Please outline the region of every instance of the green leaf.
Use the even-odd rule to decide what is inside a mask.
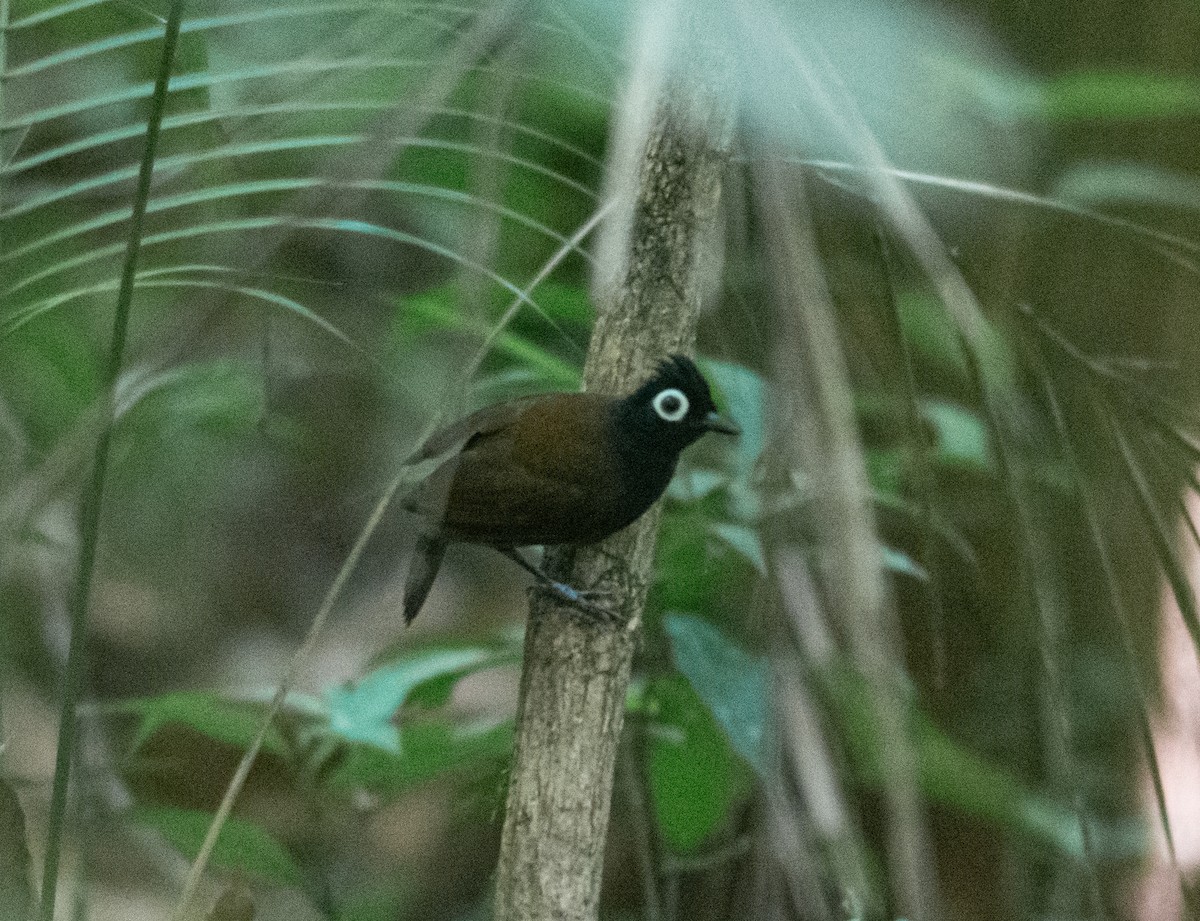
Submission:
[[[419,784],[449,773],[494,765],[498,771],[506,763],[512,747],[513,727],[511,720],[500,724],[464,725],[444,720],[423,720],[404,727],[402,752],[397,753],[368,745],[353,745],[324,781],[330,789],[344,792],[363,790],[382,796],[397,795]]]
[[[1113,204],[1152,205],[1200,211],[1200,181],[1192,174],[1135,163],[1093,163],[1077,165],[1059,180],[1053,192],[1053,197],[1083,204]]]
[[[765,389],[764,381],[759,374],[743,366],[718,360],[709,359],[702,362],[703,369],[725,402],[725,408],[732,419],[741,429],[741,434],[735,439],[732,447],[734,458],[734,476],[743,479],[748,478],[762,451],[765,443],[765,419],[763,410]]]
[[[298,885],[302,880],[301,873],[286,850],[261,827],[241,819],[229,818],[222,827],[211,856],[213,865],[254,875],[285,885]],[[160,833],[189,859],[196,858],[214,816],[206,812],[165,807],[144,807],[133,810],[134,821]]]
[[[674,501],[684,503],[699,502],[715,492],[728,483],[728,475],[720,471],[696,468],[688,468],[674,477],[668,487],[667,495]]]
[[[976,414],[960,406],[939,400],[924,400],[920,407],[922,415],[932,426],[935,434],[936,460],[939,465],[985,471],[993,471],[996,466],[986,426]]]
[[[670,638],[673,660],[725,732],[735,750],[762,775],[765,770],[766,733],[769,677],[765,661],[749,654],[733,643],[718,629],[700,618],[684,614],[670,614],[665,619],[665,628]]]
[[[1117,120],[1193,116],[1200,112],[1200,80],[1190,76],[1155,73],[1085,70],[1057,77],[1040,85],[1037,90],[1036,113],[1047,119],[1057,121],[1094,120],[1098,119]]]
[[[710,525],[710,532],[725,544],[753,565],[761,575],[766,575],[767,568],[762,542],[757,530],[749,526],[730,522],[715,522]]]
[[[364,888],[361,883],[343,897],[336,921],[393,921],[406,915],[405,907],[407,903],[402,892],[386,888],[378,889]],[[479,916],[469,914],[458,916],[463,921],[472,921]]]
[[[675,850],[683,853],[696,851],[726,817],[732,804],[748,787],[745,770],[734,756],[725,736],[691,686],[677,675],[654,680],[647,688],[647,711],[654,717],[649,732],[649,777],[655,816],[664,840]]]
[[[928,582],[930,578],[928,571],[906,553],[897,549],[884,545],[881,548],[885,568],[894,573],[905,575],[922,582]]]
[[[957,326],[943,304],[935,297],[903,291],[897,298],[897,307],[903,334],[912,347],[915,359],[929,373],[934,373],[956,383],[964,383],[969,377],[969,369]]]
[[[587,326],[593,321],[595,312],[585,289],[581,286],[564,284],[548,278],[540,284],[536,290],[538,302],[550,315],[561,321]]]
[[[197,428],[220,434],[244,433],[253,429],[262,417],[262,386],[260,376],[247,367],[231,361],[217,361],[181,367],[157,381],[151,381],[153,389],[133,412],[137,415],[125,419],[126,425],[139,424],[154,428],[158,437],[175,434],[184,429]]]
[[[356,682],[326,691],[323,697],[329,712],[328,731],[348,741],[365,743],[395,754],[402,754],[401,741],[395,720],[397,712],[416,687],[431,681],[450,678],[453,682],[472,672],[511,661],[511,654],[486,647],[430,648],[413,653],[398,661],[379,667]]]
[[[406,297],[397,302],[397,330],[394,337],[400,342],[410,342],[423,333],[438,330],[468,332],[485,341],[492,333],[492,325],[463,311],[458,304],[460,293],[455,285],[446,285]],[[537,344],[510,330],[503,330],[492,343],[495,351],[522,366],[535,370],[548,386],[575,389],[579,384],[579,370]]]
[[[95,396],[99,387],[103,364],[95,333],[76,316],[54,316],[0,344],[0,387],[11,410],[20,418],[23,428],[39,451],[48,451],[61,432],[73,422]]]
[[[127,713],[139,716],[141,721],[132,745],[133,750],[140,748],[162,727],[169,724],[179,724],[222,742],[241,748],[247,748],[257,733],[265,711],[262,705],[229,699],[213,692],[173,692],[106,705],[106,712]],[[287,747],[281,732],[273,726],[267,731],[262,748],[277,755],[285,755]]]
[[[913,702],[908,705],[908,732],[916,753],[921,791],[929,800],[991,821],[1076,857],[1083,854],[1082,833],[1074,811],[1048,797],[1028,789],[1007,771],[983,760],[944,734]],[[765,660],[745,653],[708,622],[689,615],[671,614],[665,619],[675,662],[722,727],[734,748],[757,770],[762,771],[767,705],[768,675]],[[859,781],[875,789],[883,784],[883,760],[875,708],[865,681],[850,669],[835,669],[825,674],[823,682]],[[1097,848],[1107,855],[1123,859],[1145,852],[1145,832],[1137,820],[1093,827]]]
[[[348,12],[358,12],[365,6],[360,0],[344,3],[331,3],[326,0],[320,4],[284,5],[272,8],[251,10],[216,16],[190,19],[181,23],[180,35],[208,32],[243,25],[259,25],[271,19],[321,16],[338,9]],[[121,32],[37,58],[21,66],[9,68],[8,77],[26,76],[43,70],[137,44],[153,42],[161,38],[162,28],[152,27]],[[10,28],[25,28],[60,14],[63,9],[80,9],[89,3],[70,3],[53,10],[26,16],[12,24]]]

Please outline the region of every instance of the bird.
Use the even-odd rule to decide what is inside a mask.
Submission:
[[[737,436],[740,428],[718,413],[707,382],[691,358],[677,354],[668,356],[638,388],[623,398],[584,392],[539,394],[487,406],[433,434],[409,463],[445,458],[402,504],[421,519],[421,529],[408,571],[403,596],[404,622],[409,625],[423,607],[449,543],[461,542],[494,547],[533,575],[539,584],[585,612],[604,615],[585,592],[554,580],[516,550],[527,546],[586,545],[604,539],[637,520],[661,496],[672,478],[681,452],[708,431]]]

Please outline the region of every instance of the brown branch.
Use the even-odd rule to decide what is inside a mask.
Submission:
[[[589,921],[597,916],[603,854],[630,667],[650,579],[660,511],[657,506],[636,523],[598,545],[550,554],[550,572],[573,585],[610,591],[621,622],[615,625],[593,625],[549,595],[535,594],[527,633],[518,726],[497,877],[495,921]],[[601,307],[587,357],[584,386],[589,390],[621,394],[645,377],[663,355],[693,348],[700,300],[698,264],[716,217],[729,114],[717,93],[702,89],[712,84],[694,72],[666,86],[640,143],[628,145],[636,157],[622,226],[624,246],[610,247],[619,264],[606,266],[615,289],[600,298]],[[697,43],[680,42],[698,59]]]

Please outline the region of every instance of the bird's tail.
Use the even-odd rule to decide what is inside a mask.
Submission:
[[[429,535],[421,535],[412,556],[406,579],[403,598],[404,614],[406,625],[412,622],[419,612],[437,575],[447,544],[447,540]]]

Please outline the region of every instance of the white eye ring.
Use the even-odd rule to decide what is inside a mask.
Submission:
[[[668,422],[679,422],[687,415],[689,408],[689,401],[685,394],[677,388],[669,388],[662,391],[655,396],[652,404],[655,411],[659,417]]]

